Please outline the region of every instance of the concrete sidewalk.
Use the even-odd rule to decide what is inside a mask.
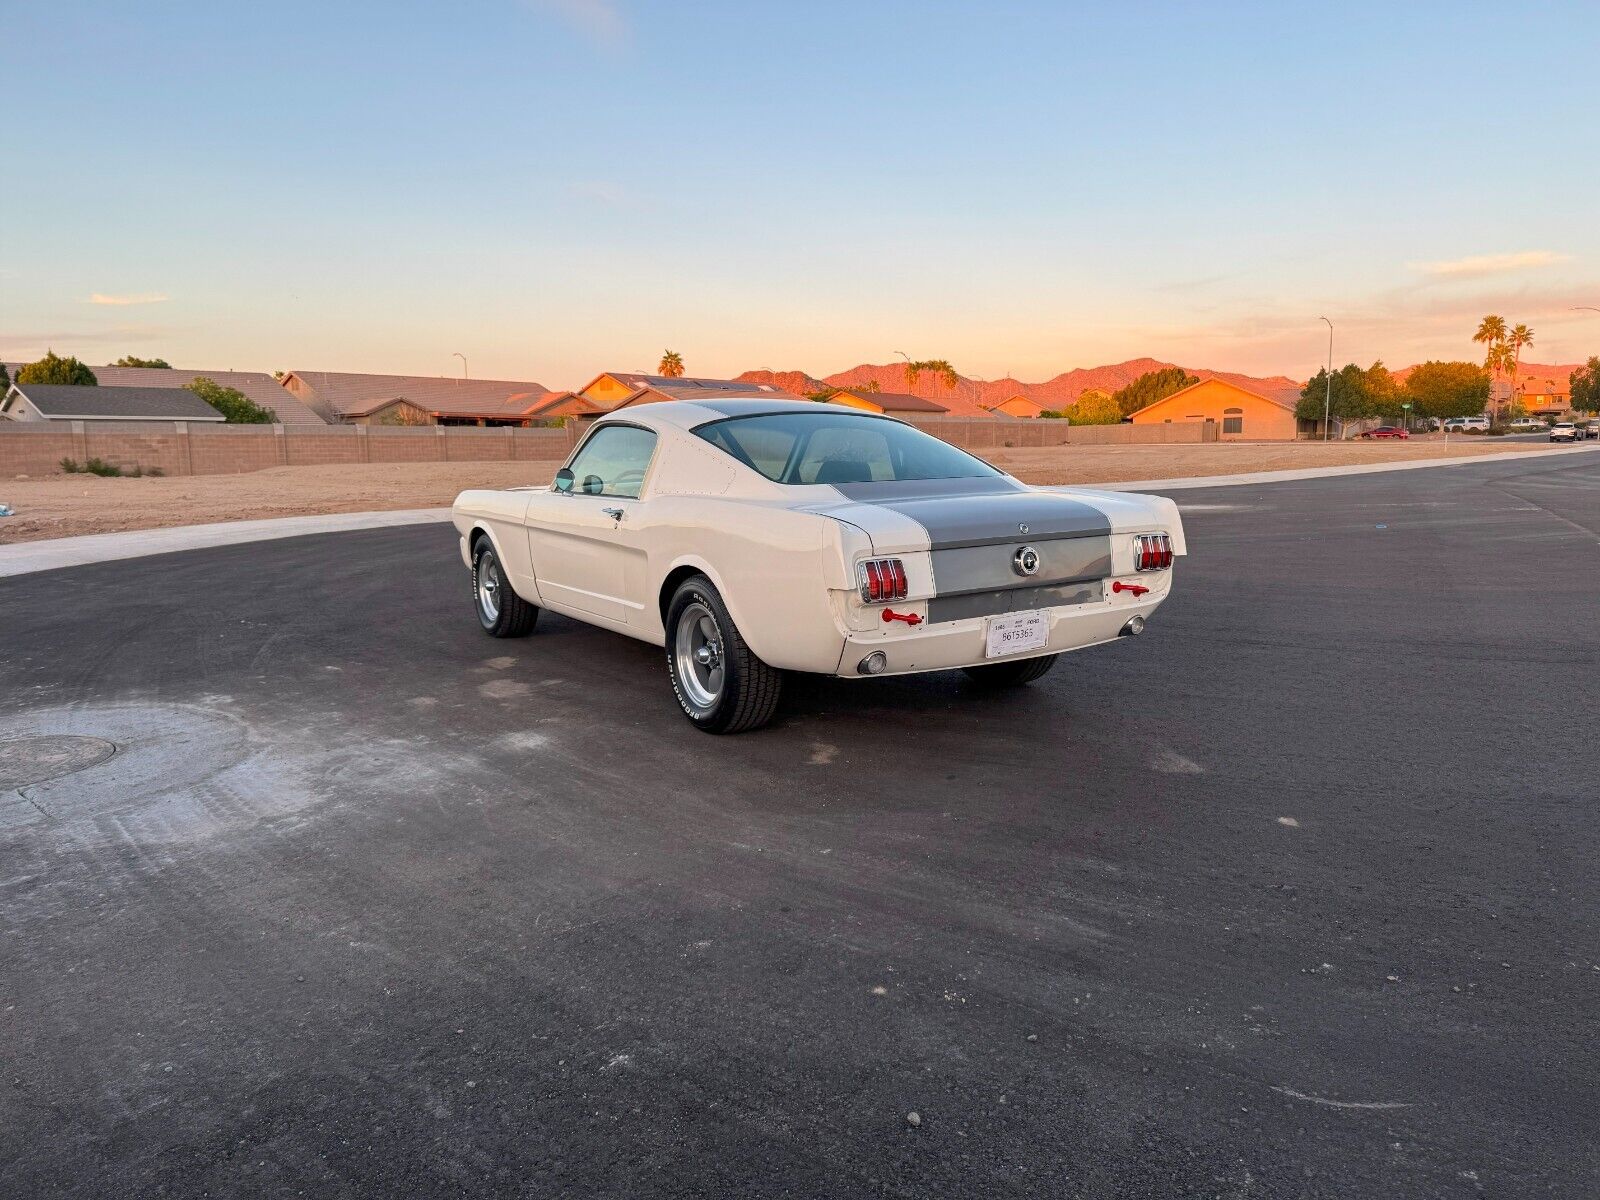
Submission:
[[[0,577],[198,549],[324,533],[350,531],[448,521],[451,513],[448,507],[376,512],[331,514],[220,523],[69,537],[0,547]]]

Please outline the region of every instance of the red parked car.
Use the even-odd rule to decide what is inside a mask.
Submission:
[[[1362,432],[1359,437],[1364,439],[1379,438],[1386,438],[1409,439],[1409,431],[1400,427],[1384,426]]]

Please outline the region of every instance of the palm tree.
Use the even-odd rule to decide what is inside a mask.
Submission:
[[[1511,351],[1511,362],[1509,368],[1511,381],[1512,399],[1516,400],[1516,378],[1520,368],[1520,352],[1523,347],[1534,345],[1534,331],[1525,324],[1518,323],[1507,336],[1507,344]]]
[[[685,372],[684,361],[679,353],[666,349],[658,365],[658,373],[662,376],[672,378],[681,378]]]
[[[1491,371],[1497,383],[1505,358],[1503,351],[1508,328],[1503,318],[1497,315],[1488,315],[1483,318],[1472,340],[1486,345],[1485,369]]]
[[[959,376],[950,363],[946,360],[923,360],[913,361],[908,359],[905,368],[908,387],[914,386],[922,371],[938,374],[947,388],[954,389],[959,381]]]

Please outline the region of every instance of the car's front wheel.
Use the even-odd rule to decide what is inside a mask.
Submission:
[[[1032,682],[1042,677],[1053,667],[1060,655],[1053,654],[1020,660],[981,665],[963,668],[963,672],[976,683],[985,687],[998,688],[1018,686]]]
[[[523,637],[533,632],[539,609],[521,598],[510,585],[494,547],[487,536],[482,536],[473,548],[471,579],[475,610],[481,627],[492,636],[500,638]]]
[[[704,575],[695,575],[681,583],[667,608],[666,647],[669,673],[675,694],[687,718],[699,728],[710,733],[736,733],[763,727],[776,712],[782,685],[782,673],[761,660],[750,649],[734,623],[716,588]]]

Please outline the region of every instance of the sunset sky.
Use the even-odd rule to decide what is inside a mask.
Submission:
[[[670,3],[665,0],[464,0],[458,3],[79,3],[72,0],[0,0],[6,50],[0,116],[0,357],[34,357],[48,347],[97,363],[131,352],[194,367],[457,373],[464,353],[474,375],[578,386],[600,369],[648,369],[671,346],[697,375],[800,367],[818,375],[897,356],[948,359],[969,376],[1038,378],[1146,354],[1195,366],[1306,378],[1326,354],[1324,312],[1339,326],[1335,357],[1400,366],[1429,357],[1475,357],[1470,330],[1488,310],[1536,328],[1535,362],[1572,362],[1600,352],[1600,298],[1600,22],[1594,4],[1238,4]]]

